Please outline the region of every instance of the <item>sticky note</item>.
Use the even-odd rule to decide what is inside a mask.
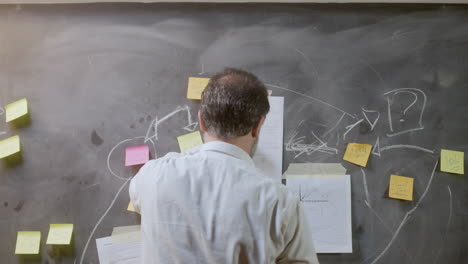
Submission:
[[[132,202],[130,201],[128,206],[127,209],[129,211],[138,213],[134,207]]]
[[[15,254],[39,254],[40,246],[41,232],[39,231],[18,231],[16,245]]]
[[[210,78],[190,77],[189,77],[188,81],[187,98],[190,99],[194,99],[199,100],[201,99],[201,95],[203,91],[207,85],[210,79]]]
[[[447,150],[442,148],[441,153],[441,163],[440,165],[441,171],[458,174],[464,174],[464,152]]]
[[[349,143],[346,150],[345,154],[343,158],[344,160],[363,167],[366,167],[372,149],[372,145],[368,144],[363,144]]]
[[[196,131],[191,133],[177,137],[178,143],[179,143],[180,151],[183,152],[192,148],[203,144],[203,143],[200,132],[198,131]]]
[[[0,141],[0,159],[10,156],[19,152],[20,152],[20,139],[18,135],[13,136]]]
[[[389,197],[397,199],[407,200],[412,201],[413,199],[413,190],[414,178],[394,175],[391,175],[390,178]]]
[[[61,245],[69,245],[71,242],[72,235],[73,231],[73,224],[50,224],[50,227],[46,244]]]
[[[7,122],[9,122],[28,114],[28,107],[27,100],[28,99],[24,98],[9,104],[5,106],[6,123]]]
[[[137,146],[127,147],[125,150],[126,155],[125,156],[125,166],[131,166],[135,165],[144,164],[149,161],[149,146],[147,145],[143,145],[141,146]]]

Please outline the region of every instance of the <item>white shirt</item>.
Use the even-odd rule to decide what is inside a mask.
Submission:
[[[269,178],[256,169],[253,161],[248,154],[236,146],[222,142],[211,142],[183,153],[170,153],[163,157],[146,163],[132,180],[130,186],[130,196],[135,209],[141,213],[143,253],[143,264],[155,263],[160,264],[179,263],[183,264],[196,263],[224,264],[251,263],[257,264],[270,263],[318,263],[311,236],[307,223],[298,199],[280,183]]]

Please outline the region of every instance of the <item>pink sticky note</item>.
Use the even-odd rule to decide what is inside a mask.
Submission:
[[[139,146],[127,147],[125,150],[126,155],[125,158],[125,166],[131,166],[135,165],[144,164],[149,161],[149,146],[147,145],[141,145],[143,146]]]

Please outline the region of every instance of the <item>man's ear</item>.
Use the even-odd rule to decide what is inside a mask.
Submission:
[[[207,130],[204,122],[202,118],[201,112],[199,111],[198,110],[198,115],[199,125],[201,132],[205,133],[206,131],[207,133]]]
[[[254,138],[258,138],[259,134],[260,134],[260,130],[264,122],[265,118],[265,116],[262,116],[252,130],[252,137]]]

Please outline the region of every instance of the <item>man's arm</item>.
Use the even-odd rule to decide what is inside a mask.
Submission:
[[[130,201],[132,204],[134,208],[137,213],[140,213],[140,202],[138,192],[136,175],[130,182],[129,191]]]
[[[291,203],[285,222],[286,226],[284,234],[284,238],[285,246],[283,251],[276,261],[279,264],[289,263],[288,264],[296,263],[319,264],[312,240],[312,236],[302,207],[297,199],[294,199]]]
[[[130,183],[129,190],[129,192],[130,200],[136,212],[141,213],[141,194],[140,194],[143,184],[145,176],[146,178],[145,174],[149,173],[150,169],[152,166],[153,161],[148,161],[138,172],[132,179]]]

